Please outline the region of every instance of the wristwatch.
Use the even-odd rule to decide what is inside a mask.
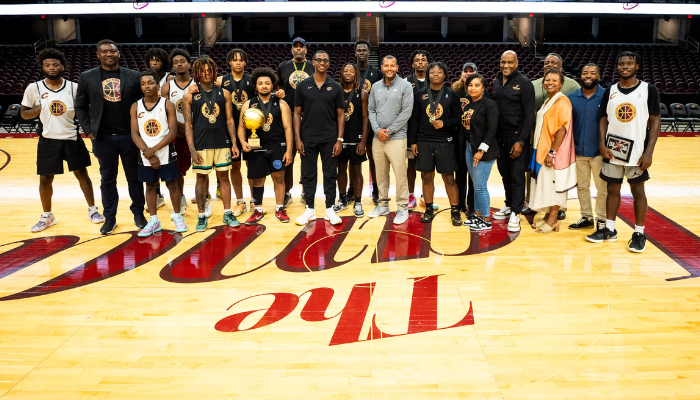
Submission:
[[[549,152],[549,154],[553,156],[556,155],[556,151],[552,149],[550,149]]]
[[[486,152],[482,149],[480,149],[479,148],[478,153],[484,154]]]
[[[520,147],[524,147],[525,144],[524,141],[520,140],[522,141],[518,141],[518,143],[522,146]]]
[[[341,137],[339,137],[336,139],[342,143],[344,142],[344,139]]]

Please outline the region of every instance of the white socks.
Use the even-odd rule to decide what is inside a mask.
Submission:
[[[614,231],[615,229],[615,220],[606,219],[606,228],[611,231]]]
[[[637,233],[642,233],[643,235],[645,226],[641,226],[635,225],[635,228],[634,232]]]
[[[224,212],[225,213],[231,212],[231,210],[229,209],[225,209]]]
[[[276,207],[276,211],[280,211],[283,207],[283,205],[277,204]]]

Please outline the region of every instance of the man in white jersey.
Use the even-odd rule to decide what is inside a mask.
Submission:
[[[167,82],[168,82],[174,78],[170,73],[171,67],[171,62],[167,52],[163,49],[158,47],[150,47],[147,51],[144,57],[147,62],[149,68],[153,69],[157,74],[159,79],[158,86],[158,95],[161,95],[160,88]],[[157,185],[157,207],[160,208],[166,205],[164,197],[161,193],[160,184]],[[146,203],[146,211],[148,211],[148,206]]]
[[[177,121],[177,134],[174,141],[175,149],[178,155],[177,163],[179,175],[177,182],[180,193],[182,194],[181,199],[180,213],[184,215],[187,207],[187,203],[184,194],[184,178],[191,165],[191,156],[185,135],[185,126],[182,105],[182,98],[190,86],[196,86],[190,75],[191,57],[187,51],[181,48],[175,48],[170,55],[170,62],[175,73],[175,78],[164,83],[160,90],[161,96],[170,100],[175,106]]]
[[[652,156],[660,131],[660,103],[658,90],[652,85],[637,79],[636,73],[639,68],[641,57],[636,52],[622,51],[617,56],[617,71],[621,81],[605,90],[599,112],[600,118],[599,129],[599,146],[603,161],[600,177],[607,182],[606,227],[585,238],[589,241],[595,243],[606,241],[616,242],[615,218],[621,202],[620,191],[623,178],[627,178],[634,200],[635,230],[628,244],[628,251],[640,253],[645,250],[646,239],[644,232],[647,205],[644,184],[649,178],[648,168],[652,165]]]
[[[105,219],[99,212],[94,203],[93,186],[86,168],[91,165],[90,155],[74,121],[74,106],[77,83],[64,80],[62,76],[66,63],[65,55],[57,49],[49,48],[37,53],[36,61],[46,75],[46,79],[32,84],[26,89],[21,105],[21,116],[26,119],[40,118],[39,137],[37,152],[37,173],[40,177],[40,195],[43,211],[39,221],[31,228],[31,232],[38,232],[58,223],[52,211],[53,178],[57,174],[64,174],[63,160],[67,161],[69,170],[73,172],[79,182],[81,189],[88,204],[88,218],[94,223],[103,223]]]
[[[160,87],[157,73],[152,68],[141,73],[140,84],[144,97],[131,106],[131,133],[132,139],[141,152],[138,162],[138,177],[139,181],[146,183],[146,201],[149,207],[150,219],[146,227],[139,232],[138,237],[147,237],[161,230],[161,225],[157,215],[156,201],[158,196],[156,190],[160,180],[164,180],[170,192],[174,210],[178,210],[171,218],[176,226],[176,232],[184,232],[188,229],[179,210],[181,195],[176,181],[179,175],[177,169],[177,155],[173,142],[177,134],[177,122],[174,104],[158,95]]]

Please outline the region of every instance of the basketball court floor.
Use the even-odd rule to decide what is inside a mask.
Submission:
[[[568,214],[560,233],[536,234],[523,218],[521,233],[509,234],[500,220],[491,231],[476,233],[450,224],[448,211],[440,212],[431,224],[421,225],[418,207],[405,225],[392,226],[392,217],[355,219],[351,210],[343,211],[343,225],[333,227],[321,219],[304,227],[278,222],[270,212],[259,226],[223,227],[221,201],[212,201],[213,215],[207,232],[195,233],[196,211],[192,204],[185,215],[190,229],[185,235],[174,234],[169,203],[158,211],[164,230],[157,236],[138,239],[130,212],[125,180],[120,172],[121,198],[115,235],[103,237],[87,218],[87,206],[72,173],[55,178],[54,209],[58,224],[38,234],[29,231],[41,213],[35,164],[36,139],[0,139],[0,207],[3,227],[0,242],[0,398],[4,399],[434,399],[700,399],[700,166],[698,137],[663,137],[658,142],[647,190],[650,208],[646,224],[647,250],[639,255],[626,250],[633,228],[632,198],[623,197],[617,243],[590,244],[583,237],[589,233],[564,229],[580,217],[576,191],[570,193]],[[495,166],[489,184],[494,209],[504,204],[500,177]],[[293,220],[302,213],[297,184],[289,215]],[[99,199],[99,173],[95,157],[89,171]],[[268,182],[264,207],[273,211],[272,185]],[[193,197],[193,175],[186,175],[186,197]],[[435,202],[445,210],[449,205],[443,190]],[[362,200],[366,214],[373,208],[369,195]]]

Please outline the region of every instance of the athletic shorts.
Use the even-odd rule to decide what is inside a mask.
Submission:
[[[221,148],[217,149],[196,150],[201,157],[203,161],[201,165],[193,163],[192,169],[198,174],[209,174],[212,169],[219,171],[227,171],[231,169],[232,160],[231,157],[231,148]]]
[[[278,148],[268,149],[260,151],[253,151],[249,153],[247,158],[248,162],[247,177],[249,179],[259,179],[264,178],[272,173],[285,171],[285,166],[283,160],[286,149],[281,147]]]
[[[185,176],[187,171],[190,169],[192,161],[191,158],[191,153],[189,147],[185,138],[175,138],[175,147],[177,155],[177,165],[178,171],[180,175]]]
[[[456,168],[456,162],[455,151],[453,142],[417,142],[418,154],[415,158],[416,171],[429,173],[436,171],[440,174],[450,174],[455,172]]]
[[[623,182],[623,178],[626,177],[629,184],[634,184],[646,181],[650,179],[648,169],[642,171],[636,166],[625,166],[603,162],[600,174],[600,178],[609,183],[616,184],[620,184]]]
[[[338,157],[338,164],[346,164],[349,162],[350,165],[359,165],[363,162],[367,160],[366,153],[362,155],[357,154],[357,144],[347,144],[343,143],[341,151]]]
[[[91,165],[90,155],[81,136],[79,134],[76,140],[69,140],[47,139],[40,135],[37,148],[37,175],[58,175],[64,173],[64,160],[67,162],[69,171],[79,170],[87,167]]]
[[[155,169],[150,166],[137,165],[137,173],[138,181],[145,183],[157,182],[159,178],[163,181],[167,182],[178,178],[179,175],[177,163],[173,162],[161,166],[161,169]]]

